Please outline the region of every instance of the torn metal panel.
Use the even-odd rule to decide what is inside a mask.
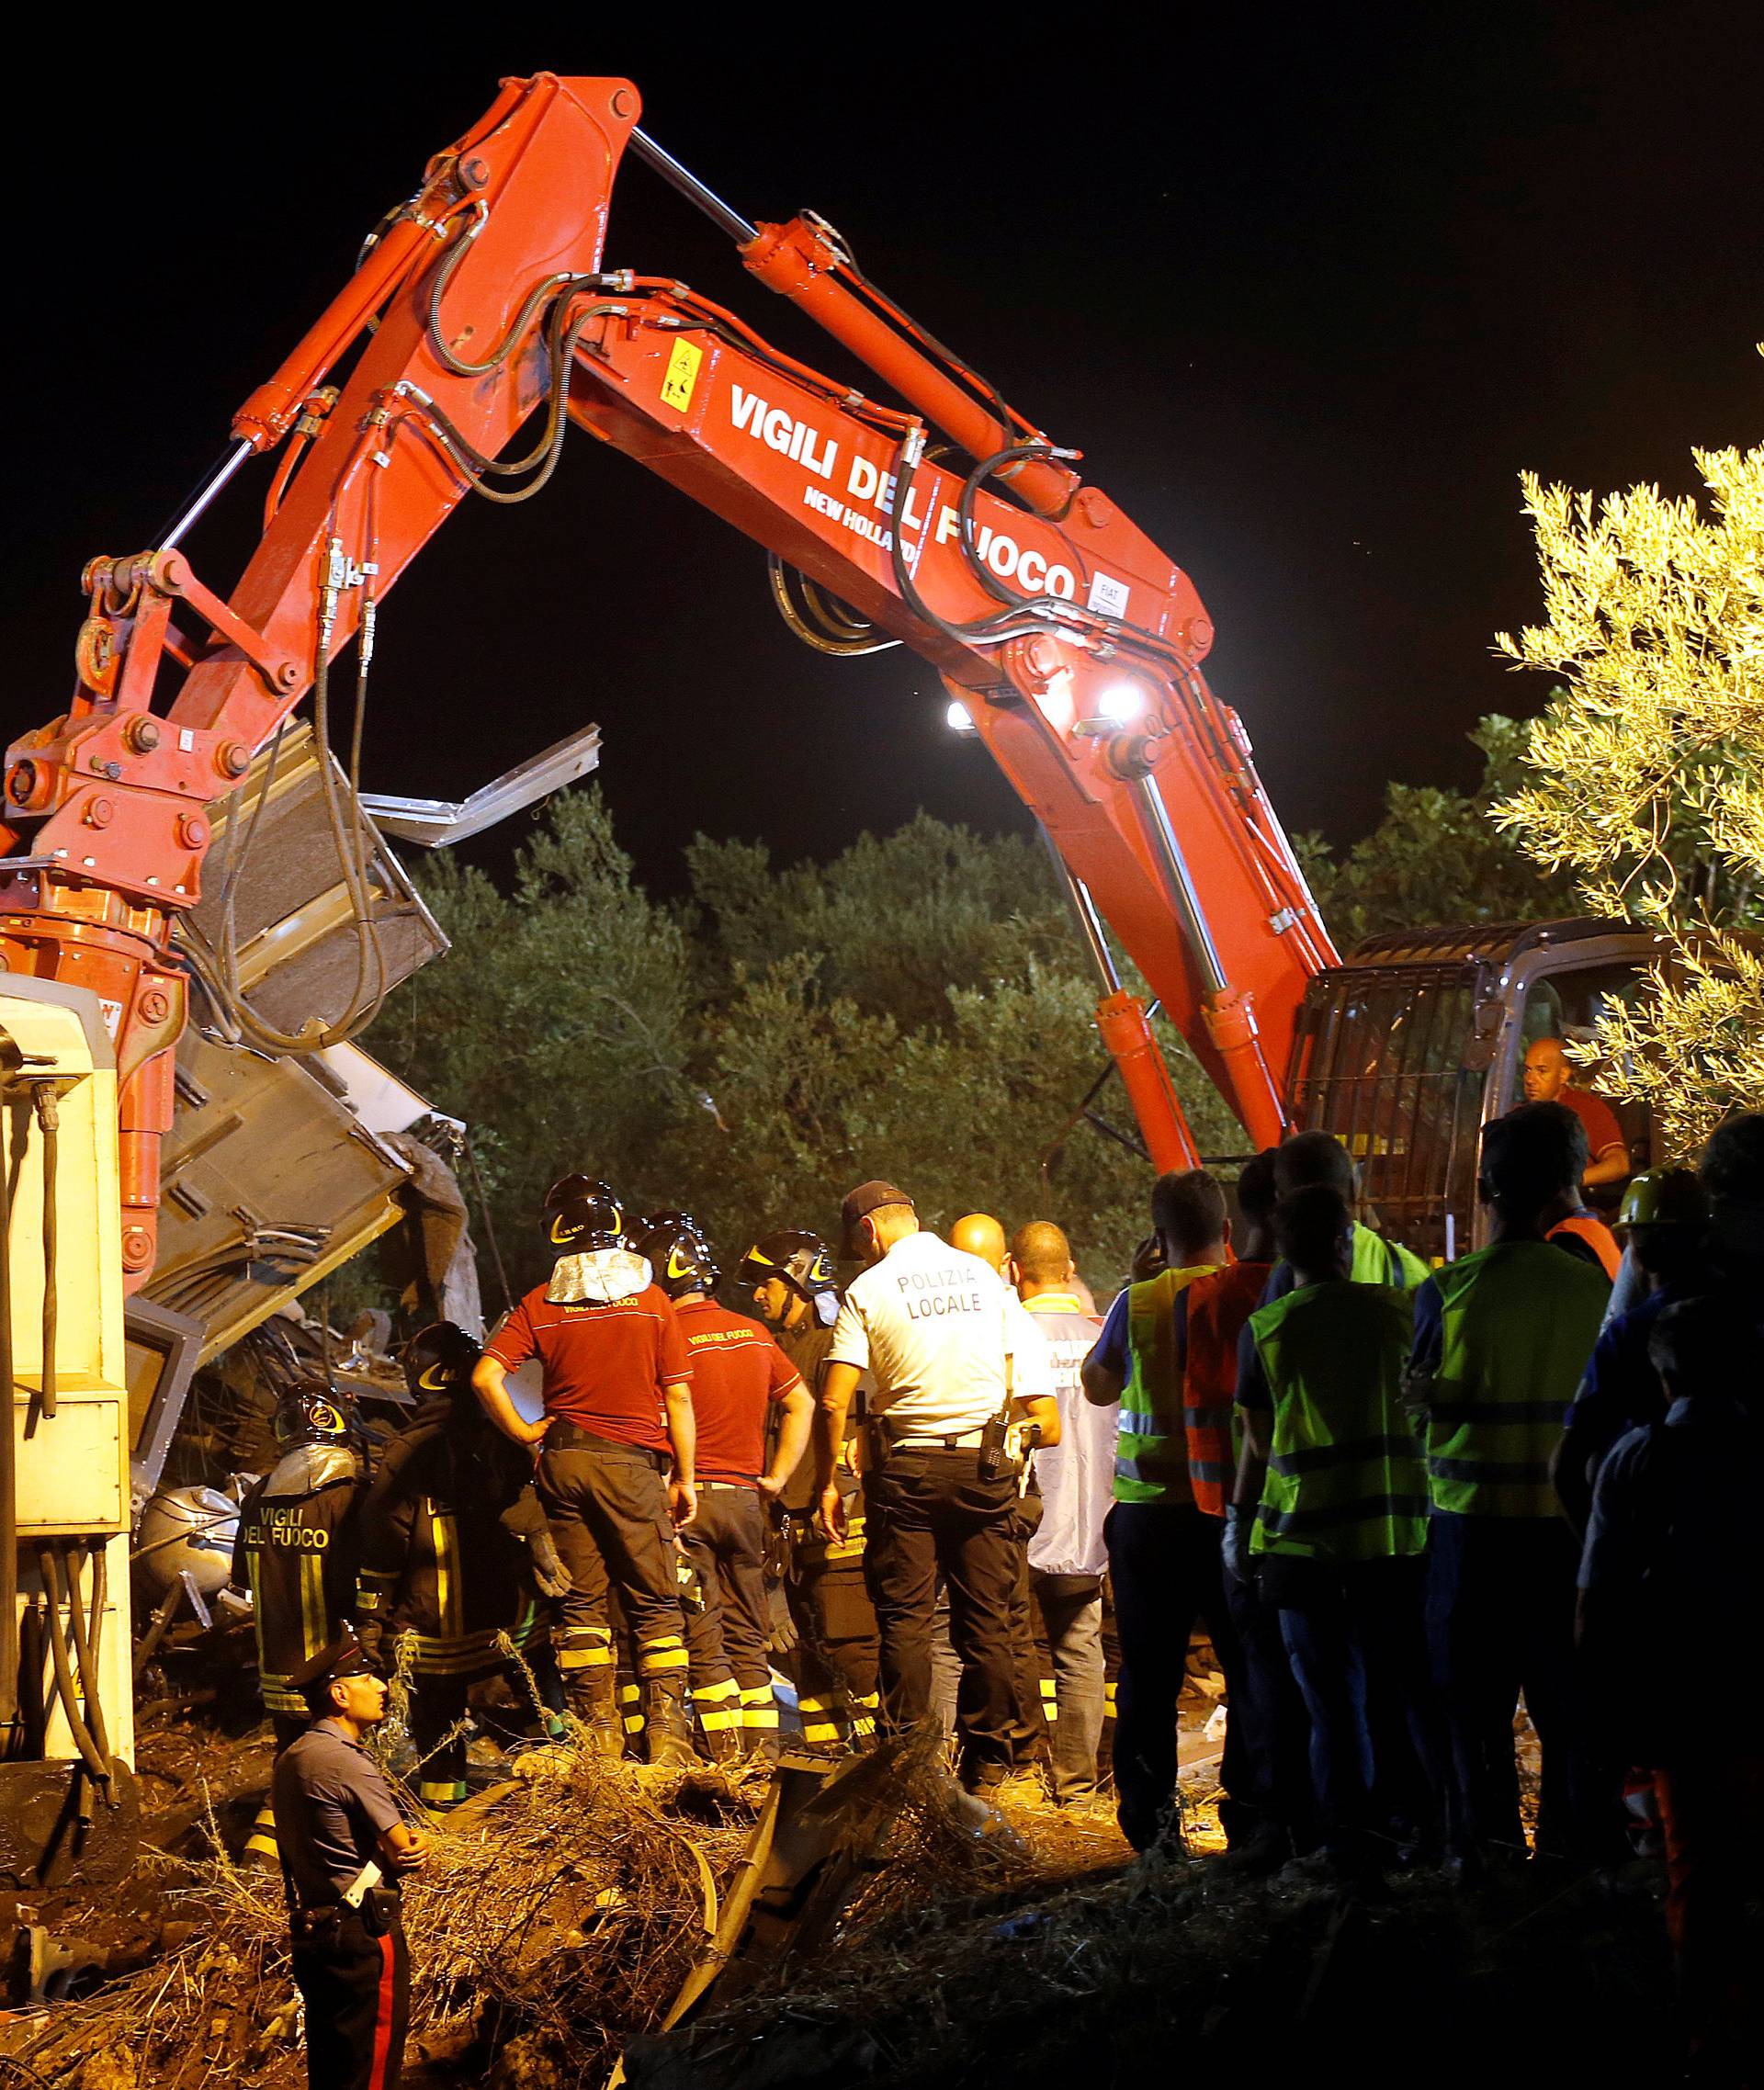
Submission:
[[[458,802],[374,793],[362,793],[361,802],[385,833],[427,847],[450,846],[470,838],[598,768],[601,739],[599,727],[591,723]]]
[[[131,1494],[137,1513],[159,1486],[165,1461],[203,1348],[204,1324],[137,1294],[125,1306],[125,1351]]]
[[[866,1755],[841,1759],[787,1749],[781,1757],[738,1873],[727,1891],[709,1949],[685,1980],[656,2034],[632,2042],[608,2086],[697,2082],[697,2062],[689,2048],[666,2037],[687,2027],[712,2004],[722,2006],[772,1976],[787,1957],[813,1951],[826,1938],[883,1845],[904,1793],[903,1768],[923,1743],[912,1734],[885,1741]]]
[[[163,1152],[160,1255],[143,1297],[198,1322],[204,1329],[199,1361],[205,1362],[401,1221],[411,1171],[403,1158],[358,1120],[347,1102],[298,1058],[273,1059],[244,1047],[214,1043],[191,1029],[177,1048],[177,1114]]]

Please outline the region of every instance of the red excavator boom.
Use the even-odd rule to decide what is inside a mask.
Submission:
[[[150,551],[88,564],[75,692],[65,714],[11,745],[5,768],[8,853],[0,860],[0,963],[96,989],[119,1045],[125,1268],[137,1284],[153,1267],[158,1142],[171,1117],[173,1053],[184,1021],[187,973],[170,933],[198,899],[211,799],[236,790],[256,753],[309,691],[328,740],[333,666],[354,639],[353,684],[366,683],[379,604],[433,533],[469,491],[508,502],[540,490],[573,424],[628,454],[768,548],[779,604],[800,635],[828,652],[866,651],[891,635],[932,661],[1056,848],[1099,980],[1099,1021],[1158,1166],[1193,1162],[1194,1148],[1139,1000],[1120,987],[1098,916],[1106,921],[1259,1145],[1282,1134],[1281,1086],[1306,980],[1335,956],[1254,770],[1247,736],[1201,675],[1213,630],[1189,578],[1048,440],[865,279],[835,232],[815,217],[750,226],[636,129],[639,96],[628,81],[542,75],[507,83],[485,119],[429,165],[420,192],[385,221],[346,288],[234,420],[235,448],[195,508]],[[873,400],[771,347],[747,322],[669,277],[601,269],[608,205],[626,150],[638,152],[731,234],[746,266],[872,367],[899,404]],[[283,446],[258,549],[226,599],[200,582],[176,544],[187,526],[248,457]],[[327,1044],[368,1022],[379,998],[365,865],[339,808],[334,825],[363,932],[356,993],[289,1044]],[[523,458],[503,455],[536,414],[540,434]]]

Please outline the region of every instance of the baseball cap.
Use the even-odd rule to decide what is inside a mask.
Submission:
[[[854,1251],[856,1227],[863,1218],[885,1206],[901,1205],[915,1211],[912,1198],[896,1185],[881,1180],[870,1180],[846,1193],[841,1207],[842,1228],[847,1247]]]

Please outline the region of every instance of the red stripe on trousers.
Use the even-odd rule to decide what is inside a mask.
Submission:
[[[368,2090],[384,2090],[396,1999],[394,1939],[390,1934],[378,1938],[381,1962],[373,2050]]]

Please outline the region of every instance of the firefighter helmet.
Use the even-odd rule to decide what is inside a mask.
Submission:
[[[627,1245],[625,1213],[616,1193],[605,1181],[572,1173],[559,1180],[547,1193],[542,1213],[548,1245],[562,1255]]]
[[[414,1395],[458,1393],[469,1386],[470,1374],[481,1354],[481,1345],[464,1329],[447,1321],[424,1326],[406,1345],[401,1361],[408,1389]]]
[[[644,1218],[636,1240],[637,1250],[650,1260],[654,1282],[672,1299],[692,1292],[713,1293],[721,1274],[703,1229],[690,1214],[672,1210],[654,1214]]]
[[[361,1431],[354,1399],[324,1379],[313,1378],[298,1383],[281,1395],[275,1413],[274,1430],[277,1444],[285,1451],[303,1445],[345,1445]]]
[[[1695,1172],[1685,1168],[1669,1168],[1641,1173],[1633,1178],[1624,1193],[1616,1225],[1628,1227],[1664,1226],[1700,1226],[1707,1224],[1708,1209],[1702,1187]]]
[[[819,1297],[837,1290],[837,1275],[834,1260],[825,1243],[814,1233],[797,1229],[777,1229],[761,1237],[744,1255],[737,1273],[743,1283],[755,1287],[776,1278],[803,1298],[812,1303]]]

